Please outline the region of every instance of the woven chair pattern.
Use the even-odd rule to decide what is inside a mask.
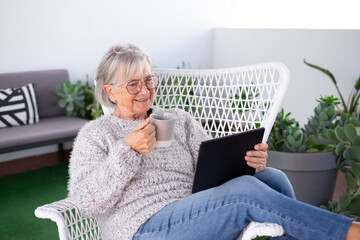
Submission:
[[[263,64],[234,68],[203,70],[199,70],[181,69],[177,70],[171,69],[156,69],[155,74],[160,78],[160,82],[156,90],[154,105],[164,108],[178,108],[183,109],[188,112],[196,119],[201,122],[206,131],[214,137],[219,137],[264,126],[266,130],[263,140],[266,140],[269,134],[288,84],[288,70],[282,63],[272,62],[274,63]]]
[[[58,201],[39,207],[35,211],[35,215],[40,218],[48,218],[57,223],[59,235],[60,240],[76,239],[83,240],[100,240],[102,239],[98,224],[97,218],[85,218],[80,212],[72,201],[68,198],[62,200]]]
[[[274,62],[235,68],[195,70],[187,69],[155,69],[155,74],[161,79],[156,91],[154,105],[164,108],[180,108],[188,112],[203,125],[204,129],[214,137],[218,137],[263,126],[265,130],[263,142],[266,141],[279,109],[289,81],[289,73],[287,69],[282,63]],[[36,217],[52,219],[58,226],[60,240],[74,239],[89,240],[100,240],[101,236],[97,219],[83,217],[71,199],[67,198],[53,203],[38,207],[35,211]],[[278,236],[283,234],[283,230],[280,226],[269,223],[261,224],[255,223],[243,233],[241,239],[246,240],[251,239],[263,231],[269,235]],[[114,109],[103,106],[104,114],[111,114]]]

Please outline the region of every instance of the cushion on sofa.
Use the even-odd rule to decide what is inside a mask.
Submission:
[[[33,86],[33,84],[31,83],[17,88],[10,88],[0,89],[0,128],[10,127],[15,126],[37,123],[39,119],[36,99]]]
[[[9,88],[18,87],[30,83],[34,84],[35,93],[37,100],[39,117],[41,122],[42,118],[58,116],[65,115],[65,109],[60,108],[57,103],[58,97],[55,93],[55,89],[57,85],[62,83],[63,80],[69,79],[69,75],[67,70],[63,69],[55,70],[31,71],[29,72],[7,73],[0,73],[0,88]]]

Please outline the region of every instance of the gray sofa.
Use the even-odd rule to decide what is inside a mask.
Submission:
[[[33,83],[38,108],[39,122],[34,124],[10,127],[0,128],[0,154],[47,145],[59,144],[59,157],[61,161],[64,158],[63,149],[63,143],[73,140],[79,129],[88,121],[80,118],[66,116],[65,111],[57,105],[58,97],[55,93],[56,86],[66,79],[70,78],[67,70],[59,69],[61,70],[50,70],[0,74],[0,89],[19,87],[29,83]]]

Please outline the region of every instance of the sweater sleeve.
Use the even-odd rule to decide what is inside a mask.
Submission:
[[[195,167],[198,156],[198,153],[201,142],[210,139],[210,138],[204,129],[199,122],[194,119],[190,114],[186,113],[186,127],[185,125],[186,130],[186,137],[189,148],[193,159],[194,169]]]
[[[80,210],[85,216],[90,217],[103,214],[110,210],[119,200],[125,187],[135,174],[139,168],[141,157],[137,152],[133,150],[125,143],[123,137],[114,142],[107,138],[105,132],[96,131],[90,128],[86,128],[80,131],[74,145],[70,160],[69,173],[70,177],[68,186],[69,194]]]

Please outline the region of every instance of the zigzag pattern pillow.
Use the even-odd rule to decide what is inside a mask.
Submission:
[[[17,88],[0,89],[0,128],[24,125],[31,124],[39,122],[38,112],[33,83]]]

